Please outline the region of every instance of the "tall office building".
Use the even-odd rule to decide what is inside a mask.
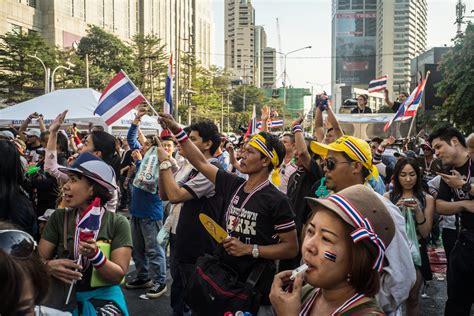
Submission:
[[[389,91],[394,92],[408,91],[410,87],[410,63],[412,59],[426,50],[427,42],[427,0],[398,0],[396,1],[379,1],[377,11],[378,20],[377,23],[377,76],[385,75],[389,75],[388,86]]]
[[[1,0],[0,7],[0,35],[12,30],[34,31],[40,32],[49,44],[64,48],[71,47],[74,42],[80,41],[81,37],[85,36],[89,24],[100,26],[125,41],[130,41],[133,36],[138,33],[147,34],[155,34],[162,39],[168,50],[174,52],[194,53],[204,66],[210,66],[213,31],[212,5],[210,0],[59,0]]]
[[[343,91],[353,91],[354,88],[367,88],[369,81],[375,78],[375,66],[376,40],[377,0],[333,0],[332,5],[332,57],[332,75],[333,89],[332,93],[333,97],[336,101],[336,105],[340,105],[344,99],[353,97],[350,95],[341,95]],[[347,89],[339,89],[344,85]]]
[[[244,83],[249,84],[255,84],[255,11],[250,0],[225,0],[225,7],[224,11],[225,19],[225,69],[235,76],[243,79]]]
[[[276,52],[275,48],[267,47],[263,49],[263,63],[262,76],[261,87],[266,88],[271,88],[275,85],[276,77]]]
[[[263,73],[263,52],[267,44],[267,36],[265,30],[263,26],[255,26],[254,42],[255,54],[255,66],[254,81],[256,87],[262,87]]]

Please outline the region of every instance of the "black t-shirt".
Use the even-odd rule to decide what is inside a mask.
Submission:
[[[282,193],[273,185],[269,183],[256,192],[247,202],[242,210],[242,204],[250,194],[243,191],[243,185],[239,191],[238,189],[245,181],[245,179],[220,170],[219,171],[216,178],[216,195],[223,196],[225,208],[230,210],[230,214],[226,214],[226,228],[230,232],[235,224],[235,230],[230,235],[237,238],[242,242],[246,244],[269,245],[275,244],[279,242],[278,233],[285,233],[295,229],[294,214],[292,207],[287,197]],[[272,266],[272,260],[264,259],[256,259],[251,256],[234,257],[229,255],[224,250],[223,261],[237,272],[240,280],[244,282],[247,278],[257,260],[262,260],[267,262]],[[257,288],[261,290],[264,295],[264,299],[263,304],[268,304],[267,298],[275,272],[273,269],[266,269],[257,284]]]
[[[372,113],[372,111],[370,107],[366,106],[364,109],[364,110],[359,109],[359,107],[355,107],[355,108],[351,110],[351,114],[357,114],[368,113]]]
[[[305,168],[300,168],[289,177],[287,195],[295,211],[296,216],[295,221],[298,234],[300,234],[303,226],[312,210],[304,198],[310,196],[314,196],[314,191],[312,191],[312,187],[317,181],[323,177],[322,171],[314,160],[311,159],[310,164],[310,170],[306,170]]]
[[[21,187],[20,191],[16,193],[13,197],[10,202],[5,203],[0,203],[0,220],[10,221],[13,224],[19,227],[24,231],[36,238],[38,232],[37,221],[37,217],[34,210],[33,205],[26,193]]]
[[[454,189],[450,187],[442,180],[440,183],[439,193],[436,199],[441,199],[445,201],[452,201],[470,200],[474,199],[474,197],[469,194],[464,192],[460,189]],[[464,209],[459,214],[460,221],[460,225],[461,229],[474,229],[474,214]],[[461,175],[466,176],[466,180],[469,180],[473,185],[474,181],[474,165],[470,158],[464,165],[458,168],[452,168],[458,171]]]
[[[214,254],[217,245],[216,241],[210,236],[201,223],[199,219],[199,213],[203,213],[215,220],[218,224],[223,224],[224,208],[222,196],[214,193],[214,185],[201,173],[195,169],[192,169],[189,174],[178,182],[179,185],[187,190],[194,198],[183,203],[180,213],[178,224],[176,230],[176,239],[175,254],[178,262],[193,264],[196,262],[197,258],[206,254]],[[212,163],[217,164],[213,159]]]

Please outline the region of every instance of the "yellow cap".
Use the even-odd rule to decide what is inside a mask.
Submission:
[[[328,151],[345,152],[352,160],[361,162],[364,167],[367,168],[370,173],[374,178],[378,178],[378,171],[375,165],[373,164],[371,150],[369,144],[365,141],[361,139],[351,136],[344,135],[338,139],[334,142],[329,144],[325,144],[313,141],[311,142],[310,147],[313,152],[321,156],[327,156]]]

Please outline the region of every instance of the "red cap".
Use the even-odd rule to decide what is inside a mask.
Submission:
[[[161,133],[160,132],[160,137],[161,139],[166,138],[168,138],[172,136],[172,134],[170,130],[168,129],[163,129]]]

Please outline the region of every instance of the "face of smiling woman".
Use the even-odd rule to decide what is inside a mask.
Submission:
[[[326,289],[334,289],[344,287],[350,285],[347,279],[350,268],[351,252],[352,242],[350,238],[348,228],[339,217],[332,212],[324,208],[319,207],[312,219],[308,222],[302,247],[303,261],[311,267],[305,273],[305,281],[315,287]],[[327,252],[336,256],[334,261],[327,258]]]
[[[72,208],[85,209],[90,204],[93,193],[93,188],[85,176],[80,177],[74,173],[68,173],[69,179],[67,183],[63,187],[63,200],[66,207]]]

